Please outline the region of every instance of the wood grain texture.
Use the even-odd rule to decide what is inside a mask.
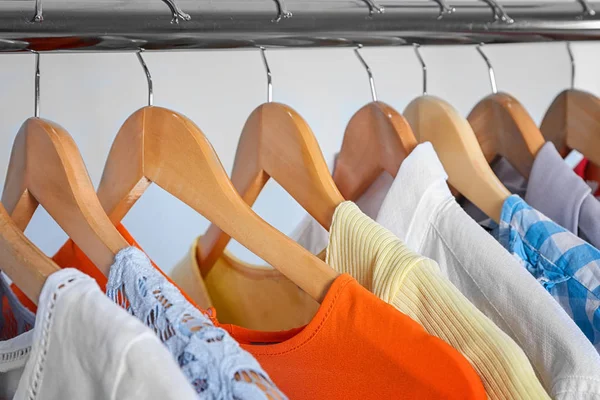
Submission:
[[[484,155],[469,122],[456,111],[451,105],[440,99],[433,96],[421,96],[410,103],[403,113],[412,128],[416,138],[421,143],[429,141],[434,147],[449,178],[449,183],[464,196],[477,206],[487,215],[495,221],[499,221],[503,204],[510,194],[494,173]]]
[[[234,186],[247,204],[252,206],[270,177],[278,183],[312,216],[325,228],[329,229],[335,209],[344,199],[337,188],[313,132],[301,116],[290,107],[279,103],[265,103],[255,109],[246,122],[241,134],[236,153],[231,179]],[[223,252],[230,238],[213,223],[199,241],[197,255],[202,274],[206,275]]]
[[[337,274],[333,269],[267,223],[256,214],[238,193],[222,166],[214,150],[200,129],[183,115],[161,107],[144,107],[129,117],[120,130],[111,149],[98,191],[98,195],[113,221],[120,219],[131,207],[141,194],[149,182],[153,182],[192,208],[218,226],[227,234],[280,271],[317,301],[321,301]]]
[[[341,149],[337,159],[333,175],[334,181],[344,198],[353,201],[359,198],[384,171],[395,177],[403,160],[408,156],[418,143],[409,124],[403,116],[390,106],[382,102],[371,102],[363,107],[353,115],[346,128]]]
[[[14,142],[7,173],[2,199],[7,211],[21,230],[25,230],[39,203],[103,273],[107,274],[117,252],[129,245],[111,222],[101,206],[78,149],[70,135],[60,126],[52,122],[37,118],[30,118],[21,127]]]
[[[513,97],[505,93],[497,93],[486,97],[474,107],[467,118],[480,145],[486,159],[490,162],[498,156],[502,156],[525,178],[529,177],[536,155],[546,141],[536,124],[520,102]]]
[[[56,264],[24,236],[22,232],[15,224],[2,205],[0,205],[0,258],[2,261],[2,270],[25,294],[28,298],[36,304],[38,304],[38,300],[46,280],[50,275],[60,269]]]
[[[596,166],[600,166],[600,99],[591,93],[574,89],[570,89],[562,92],[556,97],[547,111],[541,123],[541,131],[546,140],[551,141],[562,155],[566,156],[571,149],[579,151]]]

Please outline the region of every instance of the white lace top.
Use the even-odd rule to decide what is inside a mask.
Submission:
[[[0,328],[1,337],[0,348],[0,399],[36,400],[83,399],[99,400],[110,399],[119,400],[150,399],[193,400],[196,395],[170,354],[152,331],[108,299],[93,279],[75,269],[64,269],[48,277],[41,294],[34,325],[34,316],[19,303],[4,280],[0,278],[0,292],[3,307]]]
[[[154,268],[144,253],[133,247],[119,251],[111,268],[107,288],[107,295],[133,315],[138,318],[154,331],[178,362],[184,374],[197,392],[200,399],[226,399],[241,400],[286,399],[254,358],[247,352],[224,330],[215,326],[211,320],[186,300],[177,288]]]

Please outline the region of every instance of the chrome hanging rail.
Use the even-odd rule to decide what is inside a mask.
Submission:
[[[600,15],[595,11],[600,5],[585,0],[550,2],[500,2],[492,0],[471,1],[433,0],[428,2],[408,0],[178,0],[37,0],[33,1],[0,1],[0,51],[69,51],[160,50],[259,47],[309,47],[370,45],[491,43],[562,40],[567,41],[600,39]]]

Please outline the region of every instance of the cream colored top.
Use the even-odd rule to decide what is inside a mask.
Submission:
[[[351,274],[359,283],[383,300],[423,325],[427,332],[444,340],[461,352],[471,363],[480,376],[490,399],[549,399],[524,352],[515,342],[474,306],[442,275],[436,262],[413,252],[399,239],[389,231],[368,217],[353,202],[344,202],[336,209],[331,229],[326,259],[327,263],[339,272]]]
[[[318,308],[319,304],[292,282],[278,271],[270,267],[247,264],[225,251],[213,266],[206,276],[202,277],[196,256],[196,247],[199,240],[196,240],[187,255],[175,266],[170,275],[173,281],[200,307],[205,309],[211,307],[215,308],[219,322],[233,324],[249,329],[265,331],[275,331],[291,329],[306,325],[314,316]]]

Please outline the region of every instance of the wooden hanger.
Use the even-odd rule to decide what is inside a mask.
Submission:
[[[482,44],[476,48],[487,64],[493,93],[482,100],[471,111],[467,119],[471,125],[486,159],[491,162],[498,156],[504,157],[523,177],[528,178],[532,168],[537,153],[545,143],[545,139],[534,121],[518,100],[508,94],[497,92],[494,73],[492,66],[482,49]]]
[[[0,203],[0,258],[2,261],[2,271],[24,292],[27,297],[37,305],[39,297],[46,280],[51,274],[60,270],[58,266],[31,242],[25,236],[13,222],[4,207]]]
[[[22,230],[26,228],[39,204],[43,207],[100,270],[107,275],[117,252],[129,245],[110,221],[100,204],[78,149],[71,136],[60,126],[50,121],[38,118],[39,112],[39,54],[36,54],[36,118],[30,118],[23,123],[14,141],[1,201],[17,226]]]
[[[334,181],[344,198],[350,200],[356,200],[366,191],[382,172],[386,172],[395,177],[403,161],[417,145],[417,141],[407,120],[393,108],[377,99],[373,76],[369,67],[358,51],[360,49],[355,49],[355,53],[367,71],[369,79],[373,101],[363,107],[353,115],[345,130],[341,150],[337,158],[333,176]]]
[[[239,140],[231,177],[234,186],[247,204],[252,206],[270,177],[277,182],[313,217],[326,229],[330,228],[335,209],[344,199],[337,188],[315,137],[309,126],[297,112],[284,104],[272,102],[272,91],[271,74],[262,47],[261,51],[267,72],[268,82],[268,102],[261,105],[254,110],[246,122]],[[202,274],[207,274],[223,252],[230,238],[213,223],[198,242],[197,255]]]
[[[110,151],[98,191],[101,203],[113,222],[120,221],[149,185],[153,182],[198,212],[254,253],[272,265],[316,300],[321,301],[338,273],[260,218],[238,193],[222,166],[212,147],[200,129],[185,116],[161,107],[147,106],[137,111],[127,119],[117,135]],[[269,105],[252,114],[251,119],[260,124],[262,117],[269,116],[273,107]],[[295,115],[290,112],[288,120],[282,119],[275,122],[268,117],[269,123],[291,124]],[[139,53],[137,53],[149,79],[149,73]],[[271,149],[277,152],[285,149]]]
[[[485,158],[470,124],[450,104],[436,97],[426,95],[426,68],[416,45],[415,50],[423,67],[424,79],[424,94],[411,102],[403,113],[419,142],[431,142],[448,176],[449,183],[493,220],[499,222],[503,203],[511,194],[498,179]]]
[[[600,165],[600,99],[591,93],[574,89],[575,71],[575,64],[570,43],[566,43],[571,62],[571,88],[560,93],[554,100],[543,118],[540,129],[546,140],[551,141],[562,155],[566,156],[572,148],[578,151],[596,165]]]

